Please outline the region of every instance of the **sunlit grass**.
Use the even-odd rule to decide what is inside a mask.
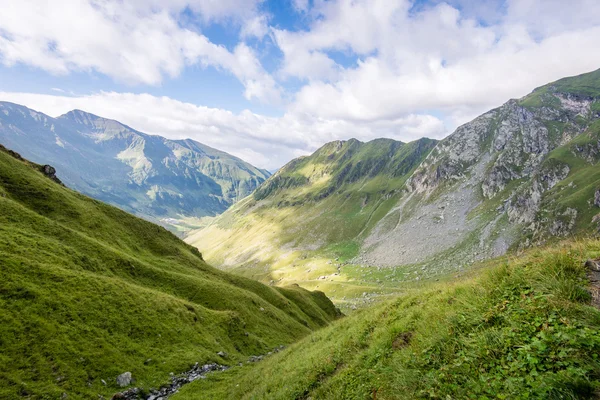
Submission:
[[[585,240],[532,251],[518,257],[505,257],[487,262],[485,268],[474,270],[460,278],[421,285],[394,299],[363,310],[305,338],[288,349],[257,365],[235,368],[184,388],[174,399],[217,398],[258,399],[282,399],[305,398],[322,399],[509,398],[592,398],[599,388],[600,360],[600,312],[591,306],[583,264],[585,259],[600,256],[600,241]]]
[[[126,371],[132,372],[136,386],[146,389],[167,383],[170,372],[183,372],[196,362],[217,362],[229,365],[252,355],[265,353],[277,346],[290,343],[329,323],[337,316],[333,304],[321,293],[310,293],[298,287],[271,288],[254,281],[225,273],[206,264],[197,249],[182,242],[165,229],[58,185],[39,172],[39,166],[15,159],[0,148],[0,398],[60,398],[64,392],[71,398],[98,398],[99,393],[109,399],[117,390],[115,377]],[[218,350],[229,353],[227,360],[217,356]]]

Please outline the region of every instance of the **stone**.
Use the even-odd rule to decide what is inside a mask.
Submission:
[[[600,207],[600,189],[597,189],[595,193],[594,202],[594,206],[599,207]]]
[[[599,272],[600,272],[600,264],[598,260],[592,260],[590,259],[586,261],[585,266],[587,268],[592,271]]]
[[[125,387],[131,384],[132,379],[132,375],[131,372],[125,372],[117,377],[117,385],[120,387]]]
[[[222,351],[218,351],[220,352],[217,352],[217,355],[223,358],[226,358],[227,357],[227,353]]]

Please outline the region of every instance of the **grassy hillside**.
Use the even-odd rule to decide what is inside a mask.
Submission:
[[[198,250],[184,243],[164,229],[63,187],[42,174],[40,166],[26,161],[0,147],[0,399],[25,397],[56,399],[66,393],[72,398],[97,398],[99,394],[108,397],[117,391],[115,377],[126,371],[131,371],[138,387],[151,388],[166,382],[170,372],[180,373],[196,362],[234,363],[251,355],[262,354],[278,345],[290,343],[335,319],[337,314],[332,304],[322,293],[303,290],[298,287],[271,288],[254,281],[224,273],[207,265]],[[229,353],[225,360],[217,355],[218,351]]]
[[[600,70],[591,72],[572,77],[567,77],[554,82],[535,89],[532,93],[525,97],[520,101],[524,106],[531,107],[554,106],[561,104],[550,93],[561,93],[576,96],[595,98],[600,97]],[[595,102],[591,107],[596,111],[600,111],[600,102]]]
[[[408,144],[388,139],[380,139],[365,143],[353,140],[328,143],[310,156],[294,160],[284,167],[257,189],[253,196],[246,198],[219,217],[208,227],[188,236],[185,241],[200,248],[210,262],[223,268],[253,278],[282,285],[293,283],[319,290],[327,289],[328,296],[335,296],[340,304],[344,303],[343,297],[355,297],[365,291],[372,292],[377,289],[369,283],[354,282],[352,273],[344,271],[344,263],[357,255],[359,242],[392,207],[397,201],[399,190],[414,169],[427,155],[436,144],[435,140],[423,139]]]
[[[428,284],[394,300],[359,312],[311,335],[282,352],[257,364],[234,368],[186,386],[173,400],[209,398],[262,399],[454,399],[458,398],[489,399],[574,399],[597,398],[600,385],[600,311],[591,305],[584,263],[586,259],[600,256],[600,240],[588,240],[549,248],[533,250],[519,257],[507,257],[491,261],[456,282]]]

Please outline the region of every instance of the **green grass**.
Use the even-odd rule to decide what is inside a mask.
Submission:
[[[0,398],[60,398],[64,392],[71,398],[97,398],[99,394],[108,397],[117,391],[115,376],[131,370],[137,386],[147,389],[168,382],[169,372],[180,373],[196,362],[234,363],[253,354],[262,354],[278,345],[290,343],[331,322],[338,315],[333,305],[321,292],[309,292],[298,287],[272,288],[245,278],[231,275],[208,266],[197,249],[186,244],[164,229],[61,186],[41,174],[37,165],[15,158],[0,147]],[[215,354],[224,350],[230,356],[223,360]]]
[[[560,105],[560,100],[552,95],[549,87],[544,86],[540,88],[535,89],[532,93],[526,96],[518,102],[520,105],[529,108],[537,108],[545,106],[554,108],[558,108]]]
[[[590,97],[600,97],[600,69],[592,72],[573,77],[564,78],[536,89],[529,95],[520,100],[520,104],[525,107],[536,108],[544,106],[552,107],[556,107],[560,106],[560,100],[551,94],[557,92],[559,93]],[[592,110],[597,110],[597,106],[592,105]]]
[[[334,263],[347,263],[358,254],[358,244],[396,204],[405,181],[436,144],[435,140],[423,139],[407,144],[388,139],[379,139],[366,143],[353,140],[328,143],[310,156],[293,160],[258,189],[254,195],[242,201],[217,218],[212,225],[193,233],[186,238],[187,242],[199,247],[211,262],[220,267],[263,282],[298,283],[305,287],[322,289],[323,282],[312,282],[321,276],[336,273]],[[344,297],[344,277],[335,283],[336,298]],[[347,290],[353,293],[368,290],[353,282]]]
[[[477,399],[519,399],[523,398],[572,399],[594,398],[600,386],[600,311],[591,306],[583,264],[585,259],[600,256],[600,242],[595,239],[535,250],[517,258],[507,257],[489,262],[485,269],[476,270],[460,281],[431,284],[390,301],[359,312],[309,336],[284,351],[257,364],[234,368],[224,373],[218,373],[184,387],[174,400],[197,399],[415,399],[419,398],[442,399],[470,398]]]
[[[600,121],[596,121],[583,133],[574,138],[571,142],[552,151],[545,162],[546,167],[555,164],[569,165],[570,169],[568,177],[559,183],[543,197],[542,214],[557,215],[569,208],[577,210],[576,224],[574,231],[578,233],[597,230],[597,226],[592,222],[593,217],[600,212],[591,202],[594,198],[595,192],[600,186],[600,170],[597,165],[598,157],[597,153],[591,160],[587,160],[582,154],[587,150],[598,151],[598,139],[600,135]],[[554,218],[540,218],[552,222]]]

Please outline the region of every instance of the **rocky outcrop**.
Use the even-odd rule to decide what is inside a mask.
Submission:
[[[460,127],[451,135],[439,143],[406,182],[406,193],[364,242],[367,251],[360,258],[373,264],[395,265],[423,261],[451,248],[470,247],[463,254],[498,254],[494,249],[501,248],[505,250],[521,236],[532,236],[539,242],[551,236],[564,236],[573,231],[577,222],[578,210],[572,207],[555,207],[546,201],[547,194],[570,175],[572,167],[561,155],[568,149],[576,156],[592,164],[597,162],[600,152],[600,139],[591,133],[581,136],[597,119],[591,111],[593,103],[600,100],[586,95],[564,92],[562,86],[550,86],[531,95],[538,99],[512,100]],[[436,228],[427,224],[427,214],[436,212],[436,208],[442,209],[443,219],[436,219]],[[480,215],[483,206],[490,202],[495,202],[495,214]],[[469,235],[477,232],[480,237],[479,247],[467,243]],[[503,214],[511,225],[505,229],[499,227]],[[458,229],[452,234],[445,227],[450,221]],[[505,230],[518,226],[511,237],[504,235]],[[394,243],[400,243],[401,252],[391,252],[385,249],[398,248]],[[592,200],[600,207],[600,192]],[[553,155],[553,151],[562,146],[559,157]],[[437,244],[420,246],[420,242]],[[410,251],[419,248],[418,254]],[[454,215],[461,216],[455,221]]]
[[[43,174],[50,179],[62,185],[62,183],[60,179],[56,176],[56,169],[53,167],[49,165],[42,165],[40,169]]]
[[[510,221],[514,223],[523,224],[529,224],[535,221],[542,199],[543,194],[568,176],[570,169],[568,165],[557,164],[544,169],[535,175],[530,185],[526,185],[522,191],[514,195],[512,195],[508,203],[507,212]]]
[[[563,213],[556,215],[549,229],[549,233],[553,236],[558,237],[564,237],[571,233],[576,221],[578,210],[571,208],[567,208]]]

